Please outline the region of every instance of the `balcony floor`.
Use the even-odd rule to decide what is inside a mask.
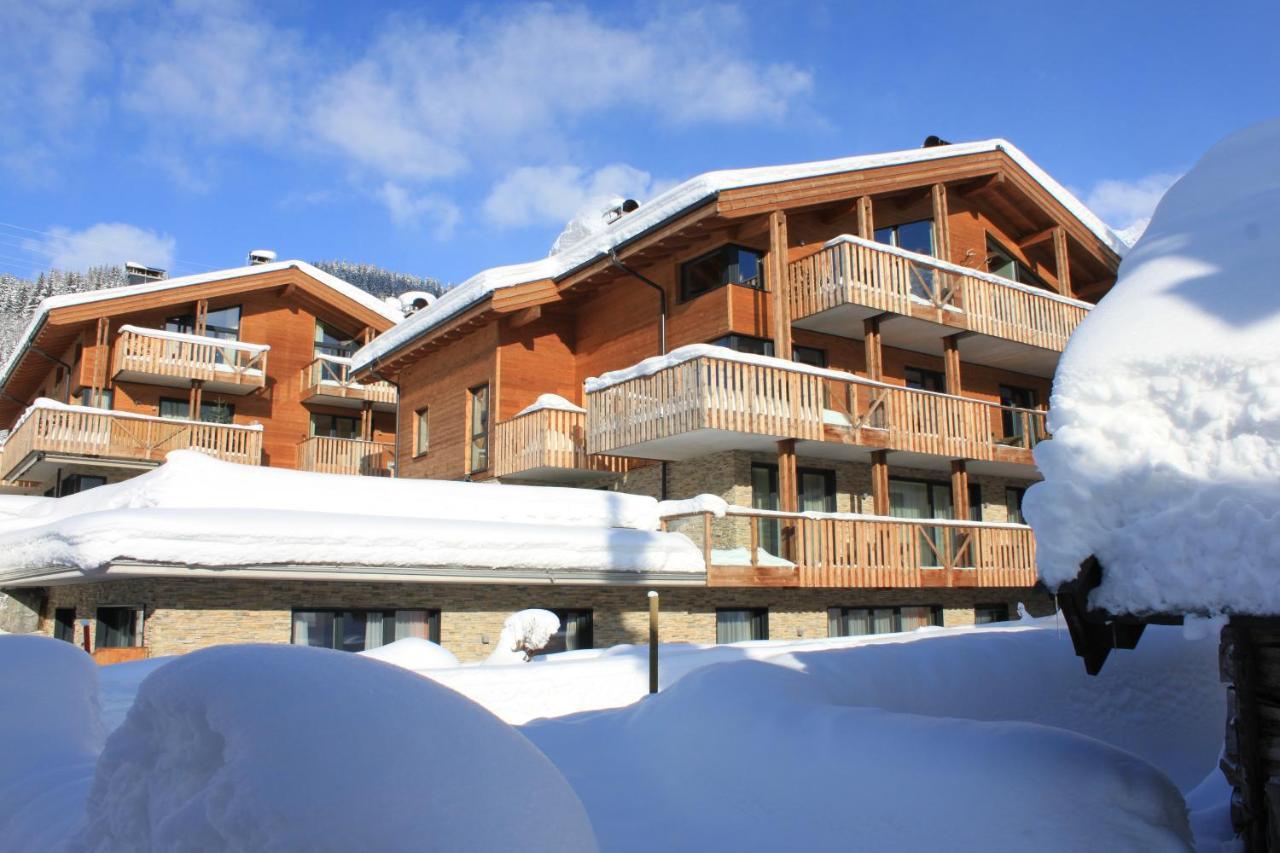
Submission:
[[[133,370],[120,370],[113,376],[113,381],[144,384],[166,387],[189,389],[195,380],[187,377],[158,374]],[[203,389],[208,392],[244,396],[259,390],[263,387],[261,371],[246,375],[246,380],[251,378],[257,381],[237,382],[233,380],[208,379],[203,382]]]

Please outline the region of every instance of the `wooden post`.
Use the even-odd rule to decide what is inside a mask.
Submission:
[[[94,361],[90,399],[90,405],[99,408],[104,407],[105,399],[105,390],[110,370],[110,321],[104,317],[98,319],[96,331]]]
[[[86,619],[81,619],[80,622],[82,629],[82,647],[85,652],[89,654],[92,654],[90,636],[90,620]]]
[[[799,489],[795,451],[796,441],[792,439],[778,441],[778,467],[779,509],[784,512],[799,512]],[[797,560],[798,555],[796,549],[796,525],[794,519],[784,519],[780,525],[781,540],[780,544],[781,556],[785,559]]]
[[[789,306],[788,255],[788,241],[786,215],[780,209],[769,213],[770,248],[768,253],[766,278],[773,293],[771,306],[773,323],[774,352],[776,357],[789,360],[793,357]]]
[[[950,262],[951,256],[949,237],[949,230],[947,192],[945,184],[933,184],[931,191],[933,214],[934,252],[936,258]]]
[[[1065,230],[1062,226],[1058,226],[1053,229],[1053,242],[1055,257],[1055,270],[1058,280],[1059,290],[1062,295],[1070,297],[1074,296],[1071,284],[1067,237]]]
[[[967,462],[963,459],[951,460],[950,466],[951,470],[951,487],[952,493],[953,515],[956,520],[968,520],[970,515],[969,494],[969,482],[967,472]]]
[[[864,345],[866,361],[866,371],[868,378],[879,381],[883,376],[883,365],[882,344],[879,315],[864,319]]]
[[[200,420],[200,413],[202,402],[202,380],[192,380],[189,394],[189,406],[188,417],[192,420]]]
[[[656,694],[659,689],[659,593],[651,590],[647,594],[649,605],[649,694]]]
[[[887,457],[887,451],[878,450],[871,453],[871,465],[873,508],[873,514],[880,516],[888,516],[891,511],[889,492],[889,481]]]
[[[371,441],[373,437],[372,432],[373,413],[372,402],[365,400],[362,406],[361,415],[361,438],[366,441]]]
[[[872,200],[870,196],[860,196],[857,201],[857,212],[858,236],[868,240],[874,240],[874,222]]]
[[[962,392],[961,361],[958,345],[959,335],[951,335],[943,338],[944,354],[945,386],[946,393],[951,395],[960,396]]]
[[[195,335],[205,335],[207,331],[208,299],[201,299],[196,302],[194,314],[193,331]]]

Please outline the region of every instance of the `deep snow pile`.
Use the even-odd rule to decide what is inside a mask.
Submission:
[[[174,451],[163,466],[138,477],[55,500],[35,503],[0,518],[0,581],[30,581],[61,567],[90,572],[120,560],[182,566],[239,567],[284,566],[428,568],[467,570],[546,572],[654,571],[700,574],[705,571],[700,551],[684,536],[659,532],[658,502],[653,498],[602,491],[332,475],[232,464],[195,451]]]
[[[1280,286],[1280,120],[1271,120],[1238,133],[1215,145],[1163,198],[1141,240],[1122,262],[1118,284],[1072,335],[1057,371],[1049,418],[1053,438],[1034,450],[1044,481],[1028,490],[1024,511],[1037,533],[1039,574],[1051,588],[1076,576],[1080,561],[1095,554],[1104,567],[1102,584],[1091,596],[1091,605],[1117,612],[1280,613]]]
[[[381,661],[412,670],[421,671],[458,666],[459,662],[454,654],[436,643],[420,637],[406,637],[385,645],[359,652],[361,656]]]

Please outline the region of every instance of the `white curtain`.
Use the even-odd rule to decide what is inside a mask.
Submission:
[[[717,612],[717,643],[734,643],[752,640],[751,630],[752,612],[748,610],[727,610]]]
[[[313,614],[305,612],[295,612],[293,615],[293,643],[299,645],[310,645],[310,630]]]
[[[933,624],[933,612],[931,607],[909,606],[900,608],[902,628],[903,631],[910,631]]]
[[[365,613],[364,650],[380,647],[383,643],[384,634],[383,625],[383,613],[379,611],[370,611]],[[346,614],[350,618],[356,618],[356,614]]]
[[[396,610],[395,615],[395,639],[398,640],[410,637],[428,639],[428,626],[425,610]]]

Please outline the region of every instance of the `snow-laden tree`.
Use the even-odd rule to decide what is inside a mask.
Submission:
[[[560,620],[554,613],[541,609],[526,609],[509,616],[505,621],[494,651],[486,660],[486,664],[507,664],[528,662],[538,650],[544,649],[560,628]]]

